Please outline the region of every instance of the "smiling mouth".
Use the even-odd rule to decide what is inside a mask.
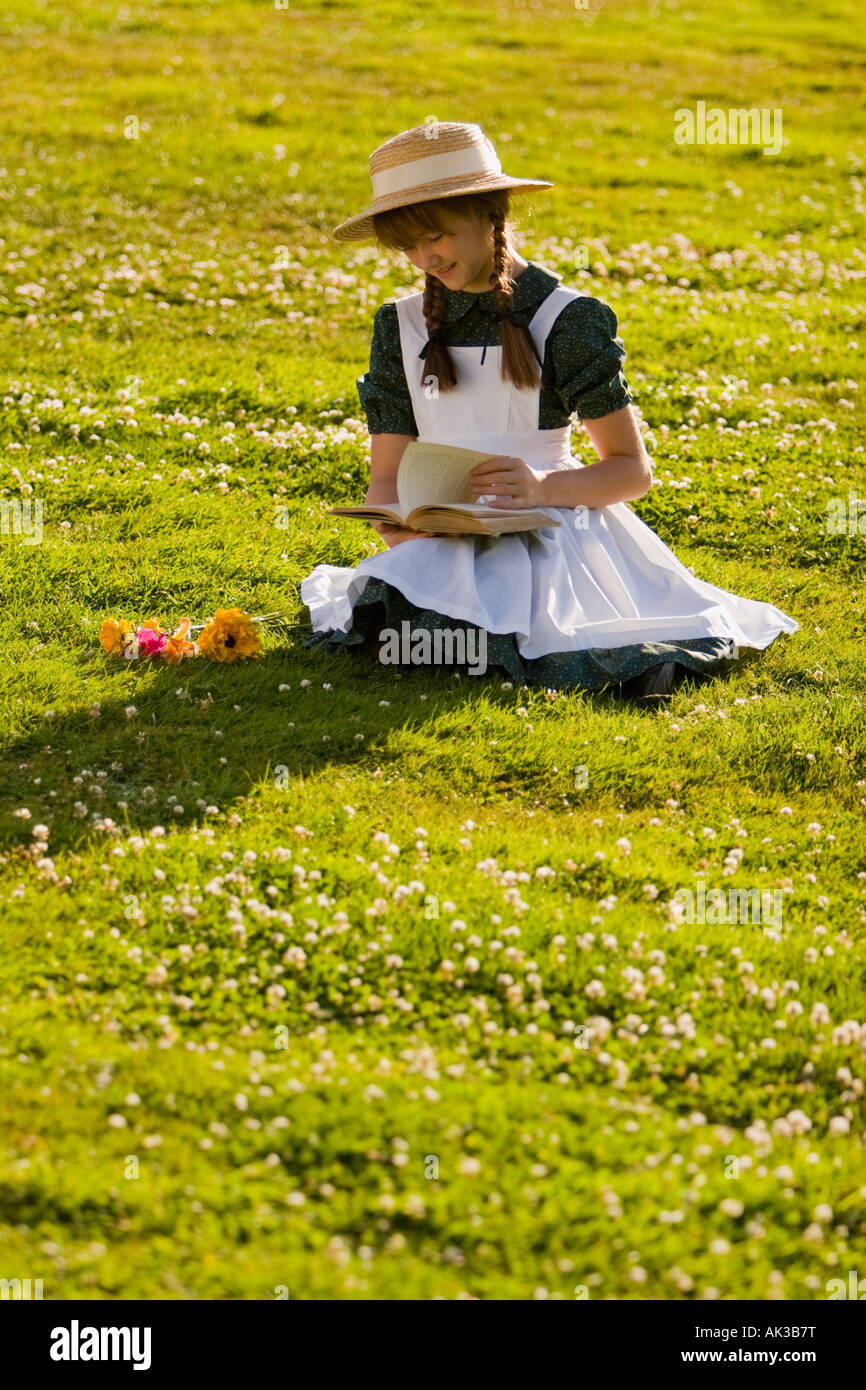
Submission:
[[[456,267],[456,263],[452,263],[452,265],[439,270],[435,273],[439,275],[440,277],[449,275]]]

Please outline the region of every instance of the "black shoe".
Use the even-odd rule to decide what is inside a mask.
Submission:
[[[676,662],[668,661],[649,669],[636,678],[623,685],[622,690],[625,695],[636,703],[643,704],[656,703],[670,696],[684,673]]]
[[[369,659],[378,662],[382,643],[383,643],[382,632],[387,619],[386,609],[382,602],[377,602],[368,612],[368,631],[361,648],[363,655]]]

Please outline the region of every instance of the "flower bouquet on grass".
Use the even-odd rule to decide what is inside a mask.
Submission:
[[[259,656],[263,647],[256,624],[281,617],[276,613],[254,618],[237,608],[217,609],[213,618],[205,624],[193,625],[189,618],[183,618],[173,633],[165,632],[157,622],[151,621],[137,627],[122,619],[106,618],[99,628],[99,642],[104,651],[110,655],[129,660],[156,658],[174,665],[186,658],[201,655],[220,663]],[[200,632],[197,641],[192,637],[193,632]]]

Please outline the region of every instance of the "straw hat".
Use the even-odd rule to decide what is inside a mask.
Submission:
[[[492,143],[477,124],[433,121],[400,133],[373,151],[369,161],[374,199],[364,211],[341,223],[331,234],[336,241],[366,240],[375,237],[372,215],[419,202],[445,197],[499,189],[526,191],[551,187],[551,181],[515,178],[504,174]]]

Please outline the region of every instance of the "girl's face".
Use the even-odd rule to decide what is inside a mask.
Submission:
[[[401,249],[418,270],[437,276],[449,290],[463,290],[473,293],[483,293],[491,288],[489,278],[493,271],[492,227],[479,220],[451,212],[444,216],[440,211],[439,218],[440,232],[425,231],[418,234],[418,239],[411,245],[402,244]]]

